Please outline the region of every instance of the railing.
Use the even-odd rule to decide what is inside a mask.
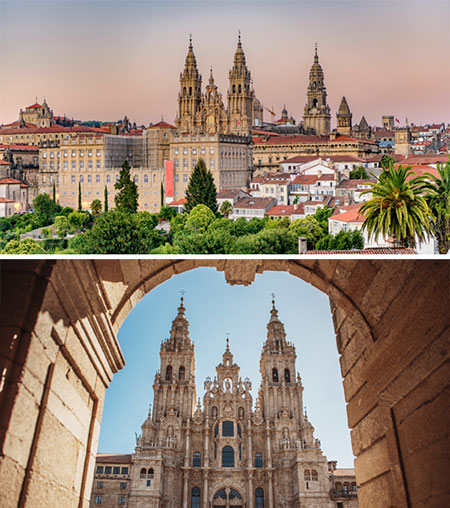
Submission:
[[[144,444],[144,448],[163,448],[176,449],[177,447],[177,441],[176,437],[168,437],[164,439],[152,439]]]
[[[347,498],[355,496],[357,496],[357,491],[351,490],[332,490],[331,492],[331,496],[334,498],[344,497]]]
[[[291,450],[295,451],[297,450],[320,449],[320,441],[316,439],[313,444],[309,444],[305,443],[300,440],[280,439],[278,448],[280,451],[285,450]]]

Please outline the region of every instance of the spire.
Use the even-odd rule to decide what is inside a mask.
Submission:
[[[234,62],[235,66],[240,64],[244,66],[245,66],[245,57],[241,41],[241,34],[239,29],[238,36],[238,41],[237,48],[235,53]]]
[[[348,115],[350,114],[350,110],[347,102],[345,96],[343,96],[339,107],[338,113],[342,115]]]
[[[184,297],[184,289],[181,292],[180,304],[177,310],[177,314],[172,323],[172,326],[170,332],[170,338],[163,342],[162,349],[169,351],[188,351],[194,348],[189,336],[189,324],[185,316]]]
[[[226,346],[225,351],[223,354],[223,365],[226,366],[232,366],[233,364],[233,355],[230,350],[229,341],[229,333],[227,333],[226,342]]]
[[[212,86],[214,86],[214,83],[213,70],[211,65],[210,70],[209,85]]]
[[[193,49],[192,40],[192,36],[190,33],[188,52],[186,58],[185,67],[188,68],[192,67],[196,67],[196,60],[195,55]]]
[[[319,62],[317,48],[317,43],[315,43],[315,48],[314,63],[318,63]]]

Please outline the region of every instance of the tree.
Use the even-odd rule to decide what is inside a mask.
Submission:
[[[424,196],[424,177],[409,178],[412,173],[410,166],[394,168],[392,161],[388,169],[382,172],[376,183],[371,184],[372,188],[362,192],[362,194],[371,193],[373,197],[361,205],[360,214],[364,215],[363,229],[367,230],[370,237],[374,236],[376,241],[380,235],[384,238],[391,237],[405,247],[414,247],[416,235],[420,242],[424,241],[430,230],[429,216],[430,211]]]
[[[358,166],[353,168],[350,172],[350,179],[368,179],[369,175],[367,174],[366,169],[362,166]]]
[[[79,182],[78,195],[78,211],[82,211],[82,201],[81,186],[81,182]]]
[[[309,248],[316,249],[316,244],[324,235],[324,230],[317,219],[313,215],[309,215],[302,219],[297,219],[290,224],[289,230],[294,234],[297,239],[301,236],[306,238],[308,242]]]
[[[33,206],[35,215],[38,223],[40,227],[46,226],[51,223],[54,216],[56,212],[56,205],[48,194],[44,193],[37,196],[33,201]]]
[[[212,212],[216,213],[218,208],[217,203],[217,192],[211,172],[206,167],[204,160],[200,157],[190,177],[188,186],[186,192],[186,198],[187,202],[185,206],[185,211],[190,212],[193,208],[199,204],[203,204],[212,210]]]
[[[135,182],[131,180],[130,173],[130,167],[128,162],[126,159],[120,168],[122,168],[120,172],[119,179],[115,184],[115,189],[119,191],[115,198],[116,209],[125,213],[134,213],[137,211],[138,203],[138,195],[137,186]]]
[[[91,206],[92,214],[95,216],[99,215],[101,213],[102,209],[102,204],[100,200],[98,199],[96,199],[92,201]]]
[[[227,200],[225,200],[222,204],[220,208],[220,213],[226,218],[228,218],[232,210],[232,206],[230,202]]]
[[[172,220],[171,219],[177,215],[177,212],[175,208],[170,206],[162,206],[158,215],[159,217],[168,221]]]
[[[204,233],[207,229],[210,224],[214,221],[216,217],[209,207],[203,204],[198,204],[189,214],[186,222],[184,226],[184,231],[188,233]]]
[[[105,184],[104,193],[104,211],[107,212],[108,210],[108,192],[107,187]]]
[[[5,247],[1,252],[1,254],[44,254],[45,252],[39,244],[39,243],[31,238],[26,238],[22,240],[12,240],[7,243]]]
[[[164,206],[164,187],[163,182],[161,182],[160,187],[160,207],[163,208]]]
[[[149,252],[160,245],[164,239],[153,229],[149,229],[148,225],[148,221],[144,220],[139,214],[126,213],[119,210],[111,210],[107,212],[99,215],[93,227],[84,235],[85,241],[81,251],[86,254],[145,254]]]
[[[438,176],[426,173],[429,179],[425,184],[427,202],[431,211],[431,229],[437,240],[438,244],[438,252],[441,254],[447,254],[450,247],[450,161],[443,165],[437,165]]]
[[[392,157],[386,154],[384,154],[381,158],[380,163],[380,167],[386,170],[387,169],[389,168],[391,164],[395,164],[395,159]]]
[[[89,214],[85,212],[75,211],[68,216],[68,221],[73,229],[73,230],[77,230],[79,231],[83,229],[87,223],[89,219]]]
[[[52,191],[53,193],[52,198],[54,203],[56,203],[56,191],[55,182],[53,182],[53,187]]]
[[[54,220],[54,226],[55,232],[58,237],[63,238],[65,237],[70,228],[70,224],[69,221],[66,216],[62,215],[60,216],[56,216]]]

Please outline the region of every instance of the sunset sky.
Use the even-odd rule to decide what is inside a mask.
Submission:
[[[318,43],[320,62],[323,67],[334,128],[336,109],[345,94],[356,124],[363,114],[371,125],[380,124],[382,114],[393,114],[404,124],[406,116],[412,123],[450,122],[450,9],[448,0],[394,0],[386,1],[314,0],[262,0],[154,1],[68,0],[46,1],[0,0],[0,62],[2,70],[0,101],[0,123],[8,123],[18,119],[18,110],[45,98],[56,115],[66,115],[82,120],[115,121],[127,114],[132,121],[147,125],[163,118],[172,123],[176,113],[180,73],[183,68],[190,32],[193,37],[194,49],[205,86],[212,65],[217,84],[225,99],[239,29],[257,96],[266,107],[273,108],[279,117],[284,104],[297,121],[302,120],[309,70],[313,59],[314,43]],[[265,120],[270,121],[270,115],[265,111]]]

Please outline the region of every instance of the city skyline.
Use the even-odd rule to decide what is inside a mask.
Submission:
[[[449,68],[448,3],[444,1],[334,2],[283,1],[276,4],[262,1],[232,2],[169,2],[53,1],[3,1],[1,5],[1,25],[2,66],[12,78],[4,82],[0,108],[0,123],[9,123],[17,119],[19,110],[45,97],[56,115],[65,115],[81,120],[116,121],[126,115],[139,124],[156,123],[162,118],[172,124],[176,115],[180,73],[183,68],[191,32],[198,65],[205,86],[212,66],[216,83],[226,101],[229,70],[232,65],[239,30],[257,96],[266,108],[274,108],[278,119],[284,105],[297,122],[302,121],[309,71],[317,42],[332,114],[332,128],[336,125],[336,112],[343,94],[347,99],[356,124],[364,114],[370,125],[380,125],[382,114],[393,114],[403,125],[406,119],[415,124],[449,121]],[[422,16],[424,7],[434,16]],[[265,110],[265,121],[271,121],[270,114]]]
[[[118,337],[126,362],[125,368],[116,374],[106,395],[98,451],[108,453],[133,453],[135,444],[134,433],[139,433],[153,399],[152,383],[159,364],[159,349],[161,341],[167,338],[180,301],[180,290],[185,289],[184,301],[191,339],[195,347],[197,397],[203,398],[203,383],[208,376],[214,378],[216,365],[221,363],[228,333],[230,338],[230,349],[234,356],[234,361],[240,366],[242,379],[249,377],[252,383],[253,407],[260,387],[259,359],[266,336],[273,291],[280,319],[284,325],[287,337],[297,348],[296,370],[300,373],[304,389],[303,396],[309,419],[315,429],[315,437],[321,440],[323,453],[330,460],[338,460],[339,467],[354,467],[337,350],[328,299],[323,293],[287,274],[268,272],[257,276],[251,287],[231,286],[225,283],[223,274],[212,269],[202,268],[176,276],[155,288],[134,307],[119,331]]]

